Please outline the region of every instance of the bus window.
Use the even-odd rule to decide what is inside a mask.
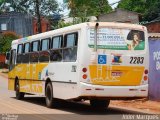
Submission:
[[[56,36],[58,37],[53,37],[52,42],[52,49],[56,49],[61,48],[62,44],[62,36]]]
[[[75,34],[69,34],[71,35],[67,35],[67,42],[66,40],[67,44],[66,42],[66,47],[73,47],[75,43]]]
[[[29,59],[30,55],[29,57],[30,47],[30,43],[25,43],[24,46],[24,52],[23,56],[22,63],[29,63]]]
[[[21,63],[23,58],[22,54],[23,52],[23,44],[19,44],[18,46],[17,55],[17,63]]]
[[[72,62],[76,61],[77,57],[77,45],[78,37],[78,33],[73,33],[65,35],[64,45],[63,54],[63,61],[66,62]]]
[[[53,37],[52,40],[52,44],[51,48],[52,48],[50,51],[50,60],[53,61],[61,61],[62,59],[62,44],[63,42],[62,41],[63,37],[61,36],[55,36],[57,37]]]
[[[20,44],[18,46],[18,52],[16,53],[21,54],[23,50],[23,46],[24,45]]]
[[[30,62],[38,62],[39,56],[39,52],[38,54],[39,48],[40,41],[39,43],[39,41],[35,41],[33,42],[32,43],[32,44],[30,56]]]
[[[33,52],[39,51],[39,41],[36,41],[32,42],[32,52]]]
[[[30,50],[30,43],[25,43],[24,48],[24,53],[28,53]]]
[[[42,51],[50,49],[49,48],[49,43],[50,39],[48,37],[47,39],[43,39],[41,42],[41,49]]]
[[[39,62],[48,62],[49,60],[50,55],[48,49],[49,51],[49,48],[50,38],[46,38],[46,39],[41,40],[41,51],[39,53]]]

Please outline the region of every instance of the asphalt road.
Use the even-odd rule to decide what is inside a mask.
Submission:
[[[142,114],[137,112],[136,112],[113,107],[109,107],[109,108],[105,110],[101,110],[93,109],[87,102],[79,103],[71,102],[60,100],[60,105],[58,108],[54,109],[50,109],[45,107],[45,100],[43,97],[39,96],[29,96],[29,95],[24,98],[24,100],[16,100],[14,91],[8,91],[7,88],[8,90],[7,78],[2,76],[0,76],[0,115],[1,113],[0,119],[6,120],[5,119],[5,117],[17,117],[11,115],[18,115],[19,120],[23,119],[30,120],[34,119],[43,120],[50,120],[51,118],[57,120],[57,119],[64,120],[81,120],[85,118],[86,119],[99,120],[109,118],[114,119],[119,118],[116,120],[121,119],[123,119],[123,115],[136,114]]]

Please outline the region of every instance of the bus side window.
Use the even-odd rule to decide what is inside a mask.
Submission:
[[[47,39],[42,39],[41,42],[41,51],[39,53],[39,62],[48,62],[50,57],[50,54],[48,50],[49,50],[50,46],[50,38],[45,38]]]
[[[30,43],[25,43],[24,46],[24,52],[23,59],[22,63],[29,63],[30,58],[29,54],[30,50]]]
[[[39,40],[37,41],[33,41],[31,44],[31,49],[30,58],[30,62],[38,62],[39,57],[39,53],[38,50],[39,52],[40,41]]]
[[[50,60],[53,61],[62,61],[62,48],[63,40],[63,36],[62,35],[60,36],[56,36],[52,38],[51,46],[50,55]]]
[[[49,42],[50,44],[50,38],[45,38],[47,39],[42,39],[41,42],[41,51],[44,51],[49,49],[49,44],[50,46]]]
[[[35,52],[39,51],[39,46],[40,42],[39,41],[36,41],[32,42],[32,52]]]
[[[24,48],[24,53],[26,53],[30,52],[30,43],[25,43]]]
[[[22,56],[23,50],[23,44],[19,44],[18,46],[17,53],[17,63],[21,63],[23,58],[23,54]]]
[[[67,34],[65,36],[64,42],[63,57],[63,61],[66,62],[75,62],[77,59],[77,49],[78,37],[78,33],[76,32],[77,33],[73,33]]]

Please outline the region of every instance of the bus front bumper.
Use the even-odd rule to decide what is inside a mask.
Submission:
[[[100,97],[113,98],[137,98],[135,97],[139,98],[143,98],[148,96],[148,84],[144,85],[136,86],[108,86],[96,85],[80,82],[80,96],[93,97],[98,97],[96,98]]]

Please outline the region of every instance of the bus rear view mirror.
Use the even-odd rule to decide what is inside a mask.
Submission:
[[[8,51],[6,54],[6,60],[9,60],[10,54]]]
[[[10,53],[8,52],[7,51],[6,56],[5,64],[9,64]]]

